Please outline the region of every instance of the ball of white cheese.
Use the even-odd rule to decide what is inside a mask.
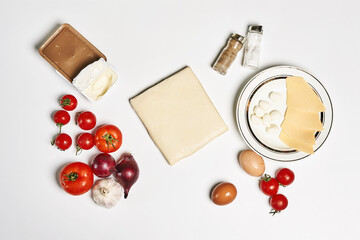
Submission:
[[[265,111],[269,111],[271,108],[271,104],[268,102],[264,100],[260,100],[259,102],[259,106]]]
[[[269,96],[270,100],[274,102],[275,103],[279,103],[281,102],[281,98],[282,98],[280,93],[276,92],[270,92]]]
[[[254,108],[254,110],[253,110],[255,115],[260,118],[264,116],[265,113],[264,108],[263,110],[260,106],[256,105]]]

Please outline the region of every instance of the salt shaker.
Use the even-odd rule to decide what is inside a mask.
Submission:
[[[243,66],[247,68],[253,69],[257,69],[259,65],[260,52],[261,48],[261,43],[263,32],[262,26],[258,25],[252,25],[248,27],[247,37],[247,41],[244,47],[244,51]]]
[[[244,37],[238,34],[235,33],[230,37],[226,46],[222,51],[215,63],[212,67],[214,70],[223,75],[227,73],[228,68],[229,68],[236,57],[238,52],[242,49],[245,39]]]

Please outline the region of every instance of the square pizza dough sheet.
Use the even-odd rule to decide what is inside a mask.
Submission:
[[[215,138],[228,130],[228,128],[214,106],[197,78],[189,66],[169,77],[130,100],[130,103],[145,126],[152,139],[170,165],[172,165],[182,159],[194,153]]]

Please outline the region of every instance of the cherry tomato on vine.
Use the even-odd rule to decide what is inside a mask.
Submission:
[[[279,182],[274,178],[270,178],[272,177],[266,174],[265,175],[265,176],[260,179],[260,188],[265,195],[271,196],[275,195],[278,191],[279,187]]]
[[[90,130],[94,128],[96,124],[96,115],[89,111],[87,111],[80,113],[77,117],[77,123],[81,129],[86,130]]]
[[[287,199],[284,195],[280,194],[276,194],[270,198],[270,204],[273,209],[273,210],[269,213],[274,215],[274,214],[278,213],[283,210],[288,206],[288,201]]]
[[[78,103],[76,98],[72,95],[68,94],[69,95],[65,95],[61,97],[60,102],[61,107],[65,110],[70,111],[74,110],[77,106],[77,102]]]
[[[70,116],[68,112],[63,110],[59,110],[54,114],[53,119],[56,124],[59,128],[59,132],[61,133],[61,127],[65,125],[70,122]]]
[[[93,173],[91,169],[87,164],[80,162],[74,162],[65,166],[61,171],[59,177],[60,184],[63,189],[68,193],[72,195],[80,195],[85,193],[89,191],[93,185],[94,179]]]
[[[82,133],[77,139],[77,147],[76,155],[80,154],[82,151],[83,150],[87,150],[91,149],[94,145],[94,138],[92,134],[88,133]]]
[[[294,181],[295,177],[294,172],[291,170],[287,168],[281,168],[283,169],[279,169],[276,173],[276,176],[275,176],[279,183],[284,186],[288,186],[289,185]]]
[[[107,153],[115,152],[117,150],[121,147],[122,143],[122,134],[120,130],[120,129],[113,125],[104,125],[97,130],[95,134],[95,139],[94,137],[96,147],[102,152]]]
[[[55,144],[58,148],[59,149],[64,151],[71,147],[72,141],[72,140],[70,136],[69,135],[65,133],[60,133],[62,134],[57,135],[53,141],[50,143],[53,145]]]

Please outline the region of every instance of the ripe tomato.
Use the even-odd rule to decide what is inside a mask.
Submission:
[[[74,195],[80,195],[85,193],[90,190],[93,184],[94,180],[93,174],[91,169],[87,164],[80,162],[74,162],[65,166],[61,171],[59,176],[59,180],[62,188],[68,193]]]
[[[77,147],[76,155],[80,154],[83,149],[86,150],[87,150],[91,149],[94,145],[94,138],[92,134],[88,133],[82,133],[77,139]]]
[[[56,138],[50,143],[53,145],[55,144],[58,148],[59,149],[63,151],[64,151],[71,147],[72,141],[71,137],[67,134],[66,133],[62,133],[56,136]]]
[[[260,180],[260,188],[265,195],[271,196],[275,195],[278,191],[279,187],[279,182],[274,178],[270,178],[272,177],[268,175],[266,173],[264,178],[263,176]]]
[[[57,126],[59,126],[59,131],[61,134],[61,128],[62,126],[67,124],[67,122],[68,124],[70,120],[70,116],[69,113],[63,110],[60,110],[58,111],[54,114],[53,119]]]
[[[60,102],[61,107],[65,110],[70,111],[74,110],[77,106],[77,99],[72,95],[63,95],[65,96],[61,97]]]
[[[119,149],[122,144],[122,134],[120,130],[116,126],[112,125],[104,125],[97,130],[95,134],[95,144],[96,146],[101,152],[108,153],[114,152]]]
[[[286,197],[284,195],[280,194],[276,194],[270,198],[270,204],[273,209],[270,213],[274,215],[274,214],[278,213],[283,210],[288,206],[288,201]]]
[[[89,111],[85,111],[85,112],[80,113],[77,118],[77,123],[81,129],[86,130],[90,130],[94,128],[96,124],[96,117],[93,113]]]
[[[294,181],[295,177],[294,172],[287,168],[281,168],[283,169],[279,169],[276,173],[276,178],[281,185],[285,186],[289,185]]]

